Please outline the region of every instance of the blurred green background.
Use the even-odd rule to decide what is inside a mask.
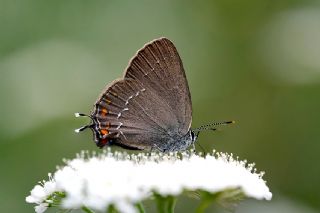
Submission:
[[[84,118],[75,120],[73,112],[89,112],[94,102],[105,85],[122,74],[129,60],[143,44],[158,37],[165,36],[174,41],[182,58],[188,79],[193,101],[193,127],[215,121],[234,119],[237,124],[217,132],[202,133],[198,142],[207,150],[214,149],[232,153],[257,164],[257,169],[266,171],[265,179],[274,196],[272,201],[248,201],[241,204],[236,212],[320,212],[320,140],[319,128],[320,112],[320,2],[310,0],[268,0],[160,1],[115,1],[60,0],[52,1],[30,0],[0,0],[0,93],[1,97],[0,142],[0,163],[1,167],[0,184],[0,212],[33,212],[33,205],[25,204],[25,197],[37,182],[55,170],[55,165],[62,165],[62,158],[71,158],[82,149],[96,150],[90,130],[78,136],[73,130],[89,121]],[[191,203],[181,199],[177,207],[178,212],[188,209]]]

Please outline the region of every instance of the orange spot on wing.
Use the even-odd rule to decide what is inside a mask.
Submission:
[[[102,135],[106,135],[110,132],[106,129],[101,129],[100,131]]]
[[[111,102],[111,100],[107,99],[104,100],[108,103],[106,104],[110,104]]]
[[[107,110],[106,108],[103,108],[101,111],[102,116],[106,116],[108,111]]]

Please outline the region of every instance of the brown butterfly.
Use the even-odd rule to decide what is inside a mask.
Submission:
[[[195,142],[200,131],[207,129],[216,130],[210,126],[215,125],[233,123],[231,121],[209,124],[191,131],[192,111],[192,106],[190,93],[185,73],[181,59],[173,43],[168,38],[159,38],[148,43],[133,57],[125,71],[123,78],[115,80],[105,88],[95,103],[92,111],[90,115],[86,115],[81,113],[76,113],[76,117],[83,116],[87,116],[91,118],[92,122],[88,125],[82,127],[74,131],[79,132],[89,127],[93,132],[96,145],[101,148],[107,145],[117,145],[129,149],[152,150],[156,149],[162,152],[178,151],[186,149]]]

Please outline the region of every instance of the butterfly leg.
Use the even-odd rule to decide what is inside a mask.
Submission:
[[[161,149],[157,144],[153,144],[153,147],[151,148],[151,152],[156,151],[163,152],[167,151],[165,149]]]
[[[195,143],[192,143],[192,149],[195,153],[196,152],[195,145]]]

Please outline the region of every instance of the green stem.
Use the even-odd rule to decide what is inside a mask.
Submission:
[[[170,213],[174,213],[176,203],[177,199],[176,197],[172,196],[171,196],[166,199],[168,199],[167,204],[167,212]]]
[[[145,213],[145,210],[142,203],[140,202],[136,204],[136,207],[139,213]]]
[[[204,200],[206,201],[203,200],[197,208],[196,211],[196,213],[204,213],[205,212],[205,208],[206,210],[211,203],[211,201],[209,200]]]
[[[202,196],[200,205],[197,207],[196,212],[197,213],[204,213],[205,211],[213,202],[215,200],[220,196],[220,193],[211,194],[206,192],[201,193],[203,194]]]
[[[84,206],[81,208],[84,212],[89,213],[96,213],[94,211],[85,206]]]
[[[155,195],[157,207],[159,213],[166,213],[165,202],[166,204],[165,200],[166,199],[161,196],[157,195]]]
[[[117,209],[112,205],[111,204],[108,208],[107,212],[110,213],[118,213]]]
[[[157,207],[159,213],[174,213],[174,211],[177,198],[173,196],[164,197],[159,195],[155,195]]]

